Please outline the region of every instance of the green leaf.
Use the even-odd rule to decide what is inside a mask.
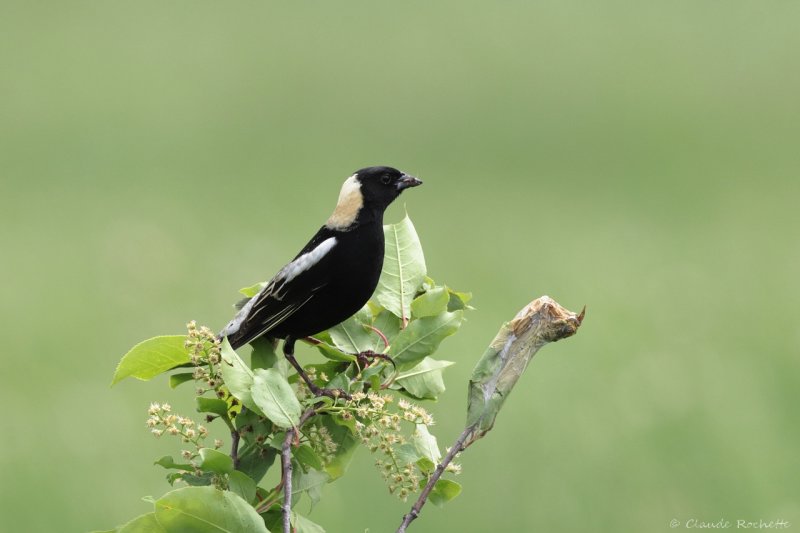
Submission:
[[[282,525],[283,525],[281,508],[279,504],[272,506],[270,510],[266,512],[261,514],[267,527],[272,531],[283,531]]]
[[[453,500],[461,493],[462,489],[461,485],[457,482],[445,479],[439,479],[435,484],[433,490],[429,493],[429,498],[431,502],[441,508],[446,503]]]
[[[420,457],[419,461],[417,461],[417,465],[420,471],[424,474],[432,474],[436,469],[436,463],[424,457]],[[422,486],[425,487],[425,482],[426,481],[422,480]]]
[[[361,372],[362,380],[365,381],[371,380],[373,378],[380,378],[384,371],[387,367],[391,367],[390,363],[381,359],[376,359],[375,362],[363,371]],[[377,388],[372,390],[378,390]]]
[[[324,342],[330,345],[334,344],[333,343],[331,338],[327,331],[323,331],[316,334],[311,337],[312,338],[322,342]]]
[[[171,336],[159,336],[144,341],[138,344],[122,357],[115,372],[112,382],[112,386],[125,378],[131,376],[141,380],[148,380],[164,372],[191,361],[184,344],[187,337],[183,335],[173,335]]]
[[[401,323],[400,319],[391,312],[384,309],[377,314],[372,325],[376,329],[380,331],[387,339],[391,343],[400,331]],[[368,349],[378,353],[384,353],[387,348],[382,338],[375,331],[370,331],[371,339]]]
[[[377,374],[376,374],[369,376],[368,381],[373,391],[380,390],[381,390],[381,376]],[[365,380],[367,379],[366,377]]]
[[[218,533],[222,532],[239,533],[269,533],[262,519],[251,505],[236,494],[230,491],[222,491],[212,487],[185,487],[170,492],[155,502],[155,512],[158,522],[169,532]]]
[[[305,517],[294,512],[291,513],[291,523],[295,532],[296,533],[325,533],[324,528]]]
[[[403,318],[409,318],[411,313],[411,303],[417,291],[425,278],[426,268],[422,247],[413,224],[407,214],[402,221],[396,224],[384,226],[385,244],[385,252],[384,263],[378,286],[373,297],[377,302],[397,316]]]
[[[240,452],[239,458],[238,471],[242,472],[252,479],[257,483],[260,482],[274,462],[277,456],[278,451],[270,447],[262,447],[255,445],[247,447],[245,450]]]
[[[213,472],[221,474],[227,474],[233,472],[234,468],[232,458],[228,455],[217,450],[209,448],[200,448],[199,453],[202,461],[200,465],[201,470]]]
[[[235,493],[249,503],[253,503],[256,497],[257,485],[255,481],[244,473],[237,470],[229,473],[229,490]]]
[[[168,474],[167,473],[166,479],[171,486],[175,486],[174,485],[176,481],[180,481],[185,472],[173,472]]]
[[[331,361],[325,361],[325,362],[314,364],[304,365],[305,371],[315,373],[319,383],[323,383],[320,379],[322,374],[324,373],[328,379],[342,371],[344,367],[341,362]],[[322,401],[320,397],[319,401]]]
[[[323,356],[333,361],[342,362],[351,362],[357,359],[355,355],[345,353],[325,343],[321,343],[316,345],[316,347],[320,352]]]
[[[401,386],[410,394],[421,399],[436,399],[445,389],[442,375],[445,368],[454,364],[453,362],[434,359],[426,356],[420,363],[408,370],[400,373],[397,376],[395,382]]]
[[[284,376],[274,369],[256,369],[254,376],[254,380],[251,391],[252,399],[259,407],[266,417],[279,427],[287,429],[298,425],[301,412],[301,406],[293,390]]]
[[[254,375],[252,371],[242,360],[232,348],[226,338],[222,341],[221,352],[222,361],[220,366],[224,381],[231,394],[247,407],[262,415],[263,413],[253,400],[251,393],[251,389],[253,385]]]
[[[400,371],[404,371],[417,365],[421,360],[435,352],[443,340],[457,331],[463,321],[463,311],[444,312],[437,316],[424,317],[410,322],[407,328],[401,331],[394,340],[388,353],[392,356]]]
[[[258,368],[277,368],[286,376],[285,368],[279,363],[286,362],[285,358],[281,356],[279,357],[275,350],[275,341],[265,337],[260,337],[249,343],[252,349],[251,356],[251,368],[254,370]]]
[[[293,455],[298,462],[303,466],[312,468],[316,470],[323,470],[324,466],[320,457],[309,445],[304,444],[295,449]]]
[[[339,373],[334,376],[328,383],[328,388],[335,389],[341,389],[346,392],[350,392],[350,387],[351,383],[349,377],[344,373]]]
[[[238,430],[242,438],[245,442],[252,443],[256,441],[258,435],[266,435],[272,432],[272,423],[263,416],[258,414],[254,410],[246,409],[236,414],[233,420],[233,424],[236,430]]]
[[[438,464],[441,458],[441,453],[438,447],[436,437],[430,433],[424,424],[417,424],[415,432],[412,436],[412,440],[418,452],[425,458],[436,464]]]
[[[395,459],[399,466],[403,466],[416,463],[420,460],[421,456],[415,445],[411,443],[405,443],[395,447]]]
[[[445,287],[436,287],[419,296],[412,301],[411,308],[412,317],[419,318],[429,316],[435,316],[447,311],[448,304],[450,299],[450,295],[448,291]]]
[[[275,432],[272,436],[272,438],[267,441],[269,446],[278,451],[282,451],[283,442],[285,441],[286,432]]]
[[[216,398],[208,398],[199,396],[196,397],[197,411],[201,413],[209,413],[216,414],[224,418],[228,418],[228,404],[226,401]]]
[[[186,382],[191,381],[194,379],[193,373],[179,373],[170,375],[169,380],[169,386],[173,389]]]
[[[154,511],[140,516],[129,522],[119,527],[114,531],[117,533],[167,533],[167,530],[162,527],[157,520]]]
[[[371,313],[369,307],[365,305],[354,315],[343,322],[329,329],[328,332],[337,348],[343,352],[351,354],[357,354],[367,350],[371,343],[373,333],[369,329],[365,328],[364,324],[370,324],[372,320]]]
[[[190,464],[183,464],[175,463],[173,458],[170,456],[164,456],[153,463],[167,469],[178,469],[188,471],[193,471],[194,467]]]
[[[312,508],[318,503],[321,498],[322,487],[330,481],[330,477],[327,472],[311,469],[305,472],[300,468],[293,470],[292,481],[292,494],[293,506],[303,492],[307,493],[311,501]]]
[[[250,298],[254,297],[262,288],[266,286],[267,282],[260,282],[248,287],[242,288],[238,291],[246,297]]]
[[[472,293],[458,292],[451,290],[453,289],[448,288],[450,299],[448,305],[448,311],[453,311],[465,309],[471,309],[473,308],[467,304],[472,298]]]
[[[422,473],[427,474],[432,474],[436,468],[436,464],[427,458],[421,457],[416,463]],[[424,487],[424,482],[422,484]]]
[[[212,485],[217,474],[210,472],[205,472],[200,475],[195,475],[184,472],[179,473],[180,478],[179,479],[184,482],[191,486],[208,486]]]

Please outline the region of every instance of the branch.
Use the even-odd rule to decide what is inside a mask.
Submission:
[[[409,512],[403,518],[401,525],[397,530],[397,533],[405,533],[407,528],[413,520],[417,518],[422,508],[426,503],[429,495],[438,480],[440,479],[446,468],[452,461],[456,455],[467,448],[471,443],[464,443],[475,428],[472,426],[465,429],[450,449],[442,462],[438,465],[414,504]]]
[[[229,427],[231,434],[231,451],[230,456],[233,462],[233,466],[235,470],[238,469],[240,461],[239,454],[239,447],[241,435],[233,422],[223,418]],[[246,407],[242,404],[239,415],[243,415],[246,411]]]
[[[292,533],[291,522],[292,494],[292,453],[291,451],[292,443],[298,433],[300,427],[311,417],[316,414],[316,406],[308,409],[302,414],[297,425],[287,431],[286,435],[282,444],[281,456],[282,462],[282,474],[284,495],[282,509],[283,533]]]
[[[405,533],[408,527],[419,515],[430,493],[456,455],[480,439],[493,427],[497,414],[514,386],[534,355],[544,346],[575,334],[583,321],[585,308],[580,314],[572,313],[547,296],[543,296],[522,309],[511,322],[504,324],[473,371],[469,388],[469,401],[466,427],[432,475],[409,512],[405,515],[396,533]]]
[[[231,447],[231,451],[230,455],[232,460],[234,469],[238,469],[240,460],[239,461],[238,451],[240,439],[240,434],[238,430],[235,429],[231,431],[231,441],[232,439]]]
[[[296,430],[293,428],[287,432],[282,445],[282,470],[284,498],[282,509],[283,529],[283,533],[291,533],[291,518],[292,496],[292,483],[291,444]]]

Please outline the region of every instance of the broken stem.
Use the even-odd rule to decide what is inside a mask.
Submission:
[[[579,314],[568,311],[546,295],[535,300],[523,309],[509,322],[503,325],[483,356],[478,362],[470,380],[467,425],[429,479],[410,511],[405,515],[396,533],[405,533],[408,527],[419,515],[431,492],[454,457],[484,436],[492,429],[499,411],[534,355],[544,346],[575,334],[583,321],[584,311]]]

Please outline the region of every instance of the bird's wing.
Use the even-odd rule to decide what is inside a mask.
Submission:
[[[242,305],[238,313],[222,332],[221,336],[227,336],[231,345],[235,348],[243,345],[275,328],[311,301],[317,292],[329,283],[328,269],[324,267],[325,259],[337,243],[336,237],[323,227],[295,258],[292,262],[283,267],[258,294]]]
[[[250,314],[246,315],[232,331],[225,333],[233,347],[237,348],[267,333],[279,325],[306,305],[314,296],[313,292],[300,301],[283,302],[271,296],[266,296],[254,304]],[[231,322],[237,322],[236,318]]]

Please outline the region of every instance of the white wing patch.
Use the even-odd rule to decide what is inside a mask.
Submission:
[[[361,185],[355,173],[345,181],[341,189],[336,208],[326,223],[327,228],[342,230],[348,228],[356,219],[360,210],[363,205],[363,197],[361,191]]]
[[[302,273],[308,270],[319,262],[337,243],[336,237],[330,237],[321,243],[311,251],[302,255],[284,267],[276,278],[281,278],[282,283],[288,283]]]
[[[284,295],[280,291],[292,280],[315,265],[330,252],[337,243],[336,237],[330,237],[309,252],[300,256],[290,263],[283,267],[279,273],[263,288],[243,306],[221,332],[222,337],[229,336],[237,332],[245,320],[251,315],[254,305],[264,297],[269,296],[281,301]],[[305,304],[310,297],[296,306],[289,306],[276,316],[269,320],[270,325],[279,322]]]

